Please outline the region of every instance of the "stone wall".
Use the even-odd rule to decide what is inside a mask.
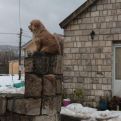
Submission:
[[[58,55],[59,56],[44,56],[36,55],[38,56],[29,57],[25,59],[25,94],[23,95],[19,95],[1,94],[0,97],[0,121],[59,121],[59,114],[61,109],[61,105],[62,81],[62,72],[61,68],[62,62],[62,57]]]
[[[102,96],[106,96],[111,97],[112,93],[112,57],[113,51],[112,47],[114,43],[120,43],[121,41],[121,1],[119,0],[96,0],[98,1],[91,6],[84,12],[79,15],[70,23],[64,28],[64,33],[65,37],[64,44],[64,88],[67,94],[72,94],[76,87],[77,88],[83,88],[84,90],[85,99],[86,105],[90,105],[96,107],[98,104],[101,95]],[[94,40],[91,39],[90,34],[94,29],[96,36],[95,34]]]

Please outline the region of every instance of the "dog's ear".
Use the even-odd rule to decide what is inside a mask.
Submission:
[[[40,29],[43,30],[45,29],[45,27],[41,22],[40,27]]]

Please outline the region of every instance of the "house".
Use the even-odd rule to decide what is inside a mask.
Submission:
[[[19,72],[19,60],[17,59],[18,60],[13,60],[9,61],[9,74],[14,75],[14,74],[18,74]],[[24,74],[24,60],[22,58],[21,63],[21,74]]]
[[[101,96],[104,96],[110,98],[113,96],[121,96],[121,40],[121,0],[88,0],[83,4],[76,10],[64,20],[60,23],[61,28],[65,29],[64,30],[64,84],[64,88],[67,94],[70,95],[72,94],[74,90],[80,88],[84,90],[84,100],[86,105],[97,107],[98,104]]]
[[[24,56],[27,57],[29,53],[30,54],[33,53],[36,49],[35,43],[31,40],[29,41],[25,44],[23,45],[22,49],[24,52]]]

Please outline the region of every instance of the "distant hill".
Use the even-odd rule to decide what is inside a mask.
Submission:
[[[16,55],[14,56],[18,56],[19,50],[20,49],[16,46],[8,45],[0,45],[0,52],[11,52],[11,51]]]
[[[0,51],[5,51],[14,50],[18,50],[18,47],[17,46],[7,45],[0,45]]]

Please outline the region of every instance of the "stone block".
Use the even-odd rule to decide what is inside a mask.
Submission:
[[[0,115],[3,115],[6,111],[6,105],[7,101],[5,97],[0,97]]]
[[[100,48],[101,47],[107,46],[106,45],[105,41],[100,41],[99,44]]]
[[[99,54],[94,54],[94,58],[97,59],[99,59],[101,55]]]
[[[63,76],[56,76],[56,94],[62,94],[62,86]]]
[[[121,19],[121,15],[118,16],[118,21],[120,21]]]
[[[74,76],[74,72],[72,71],[64,71],[64,75],[63,73],[64,76],[73,77]]]
[[[119,22],[110,22],[108,23],[107,24],[107,28],[113,28],[118,26],[119,28],[121,25],[120,26]]]
[[[67,37],[68,36],[74,35],[74,31],[71,31],[70,26],[67,31],[66,29],[64,32],[64,33]]]
[[[40,97],[41,96],[42,88],[42,79],[36,75],[32,74],[27,74],[26,72],[25,77],[25,97]]]
[[[78,30],[79,28],[79,26],[77,25],[72,25],[71,28],[71,30]]]
[[[105,71],[110,72],[112,71],[112,66],[102,66],[101,70],[102,68],[102,72],[103,71],[107,72]]]
[[[43,85],[42,83],[43,87],[43,91],[42,91],[44,96],[49,96],[56,95],[56,76],[51,74],[49,75],[45,75],[43,78]]]
[[[108,47],[112,46],[112,41],[106,41],[106,46],[110,46]]]
[[[105,77],[112,77],[112,72],[105,72]]]
[[[93,44],[94,47],[99,47],[99,41],[94,41]]]
[[[79,48],[71,48],[71,53],[79,53]]]
[[[73,66],[64,66],[64,69],[62,70],[67,71],[73,71]]]
[[[63,57],[60,55],[56,56],[52,56],[50,59],[49,69],[49,73],[54,74],[63,74]]]
[[[47,74],[49,71],[49,66],[50,68],[49,63],[50,59],[49,61],[50,57],[48,56],[34,56],[33,59],[34,57],[33,63],[33,67],[34,73],[39,74],[37,75],[43,74]]]
[[[7,113],[5,116],[1,117],[0,116],[0,121],[33,121],[34,116],[26,116],[18,114],[11,112]]]
[[[61,60],[63,60],[61,55],[50,55],[52,56],[48,55],[49,56],[38,56],[36,57],[35,55],[33,63],[34,67],[33,65],[34,74],[35,73],[39,75],[48,74],[62,74],[63,72],[62,67],[63,61]]]
[[[93,12],[92,11],[91,16],[96,17],[94,16],[99,16],[99,11],[95,11],[97,12]]]
[[[105,53],[109,53],[107,52],[111,53],[112,51],[112,47],[104,47],[103,52]]]
[[[0,117],[0,121],[8,121],[6,117]],[[11,121],[10,119],[9,121]]]
[[[101,28],[104,29],[106,28],[107,23],[101,23]]]
[[[48,116],[44,115],[46,116],[38,116],[34,117],[32,121],[58,121],[58,119],[57,115]]]
[[[64,51],[64,53],[69,54],[70,52],[70,48],[65,48]]]
[[[57,112],[61,112],[62,99],[62,96],[60,95],[57,96],[53,99],[56,101],[54,101],[56,104],[56,108]]]
[[[103,5],[98,5],[97,8],[97,10],[103,10],[104,9]]]
[[[71,60],[69,60],[70,58],[69,56],[66,61],[65,59],[64,62],[65,67],[67,65],[68,66],[72,64]]]
[[[82,35],[82,30],[76,30],[71,32],[75,33],[73,34],[77,36]],[[72,35],[71,34],[71,36],[72,36]]]
[[[85,46],[87,47],[91,47],[92,46],[92,42],[85,42]]]
[[[44,96],[53,96],[57,94],[61,94],[62,92],[62,81],[63,77],[60,75],[56,76],[51,74],[49,75],[47,75],[43,76],[43,91],[42,91]]]
[[[12,112],[10,112],[6,114],[5,117],[1,117],[4,119],[2,120],[1,118],[0,121],[21,121],[20,118],[20,116],[19,115]],[[29,121],[27,120],[21,120],[24,121]]]
[[[62,97],[63,96],[59,95],[55,97],[43,97],[42,101],[41,114],[42,115],[52,115],[56,114],[58,114],[56,113],[61,111]]]
[[[20,121],[31,121],[33,118],[29,116],[20,116]]]
[[[67,48],[74,47],[74,43],[72,42],[65,42],[64,44],[64,48]]]
[[[57,113],[57,101],[55,97],[44,97],[42,100],[42,107],[41,114],[44,115],[53,115]]]
[[[29,115],[40,115],[41,100],[42,99],[34,99],[30,98],[28,99],[14,99],[8,100],[8,107],[7,107],[9,111],[14,112],[18,114]]]
[[[25,63],[25,72],[29,72],[29,73],[33,72],[33,58],[27,57],[29,58],[25,58],[24,65]]]
[[[81,36],[80,40],[82,41],[86,41],[85,42],[89,40],[89,37],[87,36]],[[86,33],[86,32],[85,31],[85,33]]]
[[[121,29],[119,28],[111,28],[111,33],[114,34],[120,34],[121,33]]]
[[[110,29],[100,29],[100,34],[110,34]]]

